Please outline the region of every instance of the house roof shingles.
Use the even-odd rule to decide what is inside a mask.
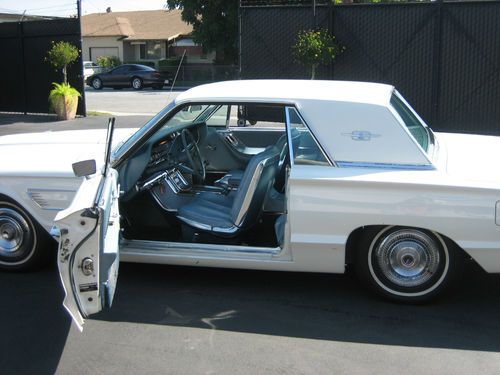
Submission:
[[[82,16],[81,20],[83,37],[94,37],[113,36],[122,37],[126,40],[170,40],[181,35],[189,35],[192,31],[192,26],[181,20],[181,10],[152,10],[150,11],[116,12],[104,13],[96,13]]]

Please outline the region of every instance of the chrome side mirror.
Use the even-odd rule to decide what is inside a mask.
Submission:
[[[75,176],[79,177],[88,176],[96,173],[96,161],[93,159],[89,160],[86,160],[77,162],[72,164],[72,168],[75,175]]]

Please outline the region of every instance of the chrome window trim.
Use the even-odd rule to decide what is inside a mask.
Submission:
[[[400,164],[380,163],[358,162],[341,161],[337,161],[337,165],[342,168],[365,168],[378,169],[401,170],[437,170],[432,164]]]
[[[313,138],[316,144],[320,150],[322,154],[328,163],[331,168],[331,166],[338,167],[337,163],[329,157],[312,131],[295,106],[285,106],[285,115],[287,136],[289,148],[290,156],[290,162],[292,166],[296,164],[294,162],[293,147],[291,147],[291,129],[290,116],[289,111],[294,110],[302,122],[304,126],[309,132]]]
[[[391,97],[394,96],[402,102],[410,111],[417,119],[425,130],[427,134],[428,142],[428,150],[424,150],[422,147],[413,136],[401,116],[391,102],[391,99],[389,100],[389,105],[388,107],[391,113],[402,127],[411,139],[417,146],[422,152],[424,156],[427,160],[429,164],[433,164],[430,157],[434,151],[435,145],[435,138],[433,134],[431,134],[432,130],[428,126],[413,108],[403,97],[398,91],[394,89],[392,93]]]

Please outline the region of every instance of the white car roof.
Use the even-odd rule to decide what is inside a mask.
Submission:
[[[178,106],[187,103],[215,103],[219,102],[234,103],[274,103],[289,104],[295,106],[331,160],[352,165],[380,164],[430,167],[430,161],[424,151],[419,146],[404,125],[398,121],[390,104],[390,100],[395,90],[393,86],[383,84],[345,81],[287,80],[241,80],[239,81],[229,81],[199,86],[180,94],[175,101]],[[368,134],[368,140],[359,140],[356,134]]]
[[[374,83],[343,81],[299,80],[240,80],[238,81],[227,81],[197,86],[179,95],[176,99],[176,103],[208,101],[243,101],[252,102],[256,101],[281,102],[292,102],[296,103],[307,100],[320,100],[368,104],[385,106],[389,103],[394,87],[390,85]]]

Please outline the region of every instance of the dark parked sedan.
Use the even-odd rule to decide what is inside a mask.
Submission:
[[[126,87],[131,87],[135,90],[140,90],[144,87],[151,87],[157,89],[161,89],[166,84],[171,83],[170,76],[166,73],[162,73],[148,66],[136,64],[125,64],[112,69],[106,72],[96,74],[89,76],[86,80],[86,84],[97,90],[99,90],[105,87],[121,88]]]

